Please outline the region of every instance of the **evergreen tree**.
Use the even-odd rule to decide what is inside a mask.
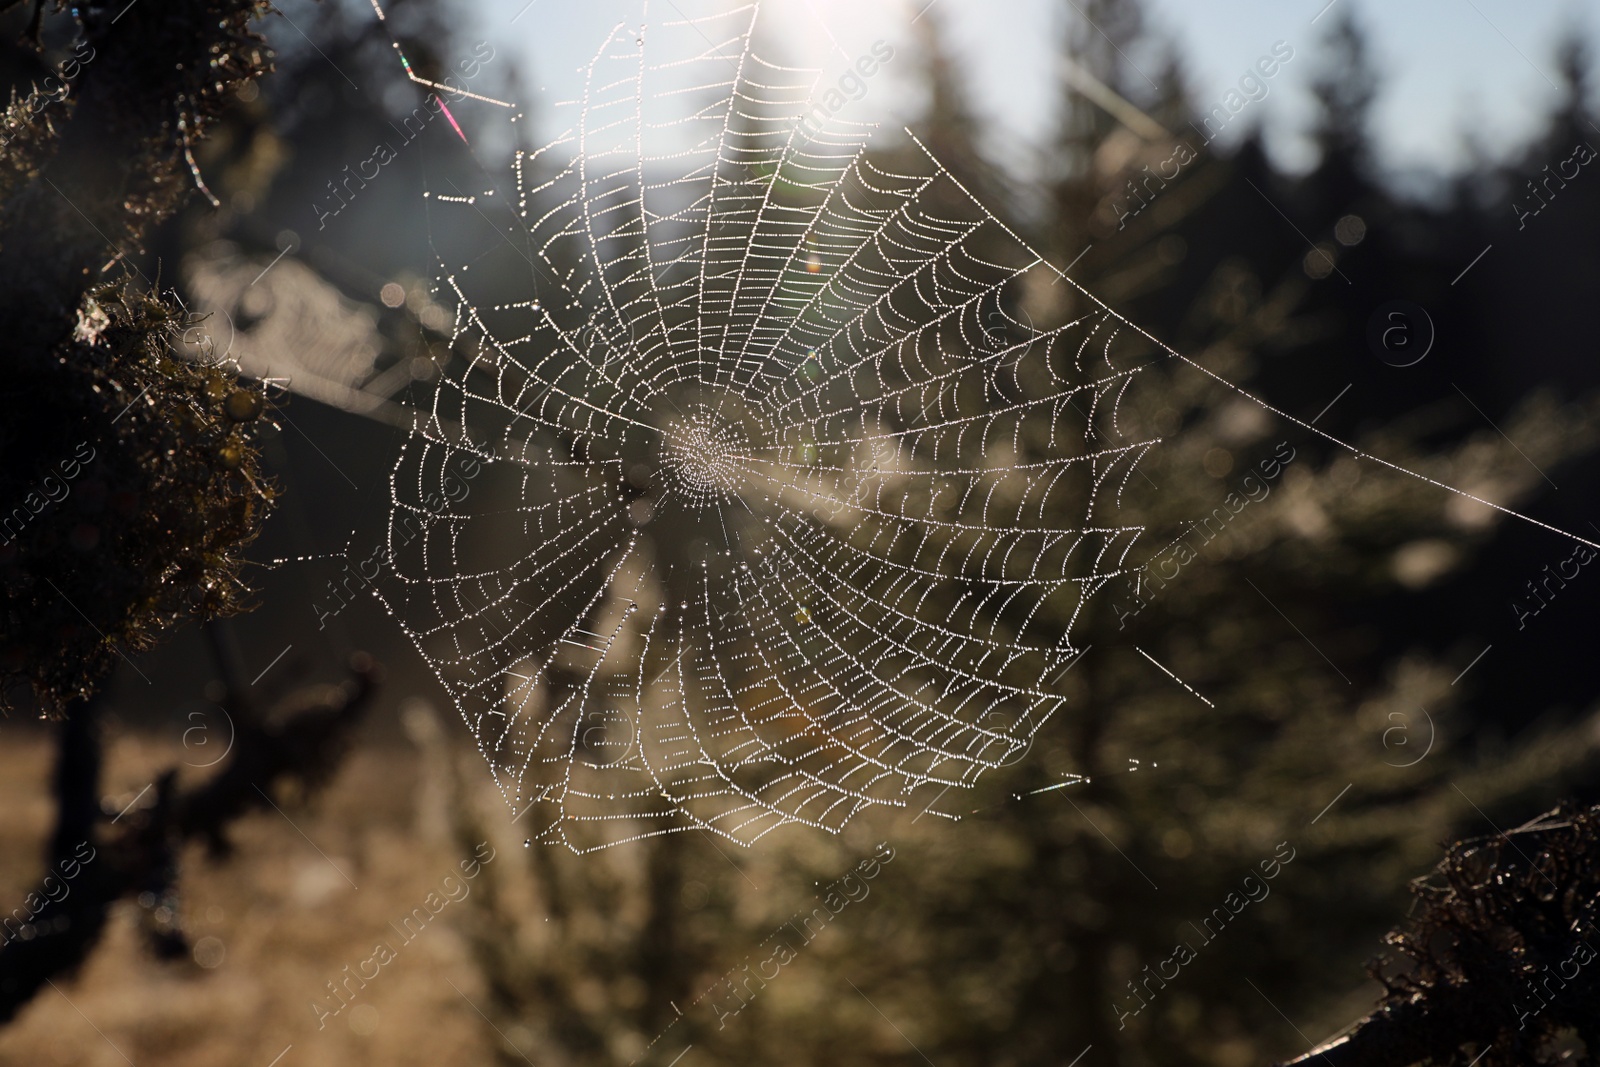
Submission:
[[[837,841],[773,834],[755,854],[719,855],[717,843],[690,833],[642,842],[631,860],[531,851],[526,872],[507,865],[504,896],[484,899],[477,954],[495,998],[497,1026],[526,1040],[502,1062],[540,1055],[575,1065],[610,1055],[666,1064],[689,1044],[699,1062],[897,1063],[920,1054],[939,1065],[1068,1062],[1091,1046],[1096,1064],[1248,1064],[1283,1055],[1298,1040],[1283,1016],[1319,1033],[1354,1013],[1332,972],[1359,964],[1403,901],[1405,881],[1445,839],[1503,809],[1540,803],[1597,769],[1589,723],[1552,723],[1501,749],[1475,750],[1463,741],[1470,718],[1455,656],[1416,643],[1381,616],[1389,604],[1468,572],[1506,526],[1497,513],[1331,447],[1190,368],[1165,362],[1142,372],[1113,425],[1078,411],[1098,448],[1161,438],[1104,520],[1142,528],[1141,548],[1074,619],[1058,604],[1034,620],[1085,651],[1055,682],[1070,701],[1025,755],[970,796],[931,798],[931,814],[864,818]],[[1073,273],[1137,321],[1166,323],[1191,357],[1227,380],[1260,383],[1265,360],[1294,362],[1325,340],[1301,251],[1280,240],[1186,265],[1184,251],[1214,211],[1229,220],[1266,210],[1245,179],[1275,173],[1253,141],[1231,161],[1208,161],[1160,191],[1160,208]],[[1495,432],[1440,432],[1425,412],[1363,437],[1365,450],[1449,485],[1492,486],[1495,501],[1516,507],[1543,486],[1537,472]],[[1063,164],[1044,240],[1060,248],[1130,164],[1097,170],[1117,124],[1075,99],[1059,149]],[[896,850],[863,900],[770,977],[751,978],[777,930],[882,840]],[[1594,447],[1593,408],[1533,399],[1503,426],[1535,465],[1544,468]],[[1371,90],[1325,84],[1324,160],[1363,182]],[[980,159],[969,112],[953,87],[932,86],[929,117],[951,159]],[[1006,298],[1042,330],[1089,311],[1063,287],[1024,288]],[[1093,44],[1088,27],[1079,30],[1103,83],[1129,89],[1120,58],[1136,41]],[[1044,459],[1056,445],[1042,432],[1022,434],[1017,464]],[[957,524],[927,550],[977,560]],[[981,502],[1009,492],[1004,468],[982,474]],[[1335,31],[1353,63],[1364,62],[1359,34],[1348,21]],[[1083,521],[1072,508],[1040,517],[1053,528]],[[967,580],[992,583],[1006,574],[974,564]],[[566,985],[587,991],[580,1002],[548,1003]],[[996,612],[997,633],[1012,632],[1019,620]],[[1172,283],[1195,271],[1179,307]],[[945,59],[928,76],[955,77]]]

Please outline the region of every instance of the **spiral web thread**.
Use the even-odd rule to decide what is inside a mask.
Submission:
[[[1071,628],[1088,599],[1122,571],[1141,527],[1118,523],[1119,494],[1154,439],[1129,439],[1116,424],[1117,406],[1141,369],[1178,356],[1120,318],[1030,250],[921,146],[868,157],[865,126],[802,126],[816,74],[768,64],[751,49],[755,7],[640,32],[619,28],[588,66],[573,128],[548,146],[516,155],[514,196],[431,194],[441,298],[456,303],[456,340],[477,352],[468,370],[447,376],[393,471],[390,551],[395,578],[381,595],[455,700],[508,801],[538,839],[585,851],[649,835],[700,829],[746,845],[788,822],[836,831],[870,806],[902,807],[1017,761],[1063,702],[1058,683],[1077,655]],[[1040,330],[1013,311],[1022,286],[1067,284],[1083,315]]]

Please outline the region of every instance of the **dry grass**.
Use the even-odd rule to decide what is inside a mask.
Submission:
[[[147,951],[141,929],[143,909],[131,901],[118,907],[105,938],[82,971],[34,1000],[13,1024],[0,1030],[0,1064],[115,1066],[161,1063],[165,1067],[266,1067],[290,1045],[277,1067],[489,1063],[493,1034],[465,997],[481,999],[479,979],[453,926],[465,908],[452,903],[361,992],[356,1002],[320,1029],[311,1003],[341,968],[367,959],[380,939],[398,947],[401,938],[388,928],[421,903],[463,856],[418,815],[416,753],[402,746],[356,751],[327,789],[308,805],[283,805],[289,819],[272,812],[252,816],[235,827],[236,857],[216,864],[194,850],[186,854],[181,881],[183,921],[192,941],[211,968],[190,960],[163,963]],[[52,817],[48,787],[52,746],[46,736],[13,733],[0,751],[0,890],[9,911],[41,877],[40,847]],[[125,805],[161,770],[184,762],[180,745],[127,732],[109,744],[105,783],[111,803]]]

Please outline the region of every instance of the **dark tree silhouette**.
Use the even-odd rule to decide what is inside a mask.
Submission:
[[[238,89],[270,70],[269,52],[252,24],[271,9],[260,0],[176,0],[165,4],[85,3],[71,11],[72,56],[26,96],[16,96],[0,118],[0,323],[7,341],[7,374],[0,393],[0,569],[0,678],[9,699],[34,706],[61,723],[54,781],[59,816],[47,848],[48,870],[76,875],[73,892],[54,901],[35,894],[6,920],[0,951],[0,1021],[8,1020],[49,978],[79,965],[100,937],[111,903],[130,894],[171,899],[181,845],[197,838],[224,852],[229,822],[268,803],[274,782],[290,777],[310,786],[325,777],[378,677],[370,659],[358,657],[345,687],[297,694],[269,712],[251,702],[223,633],[210,626],[237,735],[230,761],[209,782],[181,790],[172,771],[154,785],[155,807],[109,820],[100,808],[100,691],[126,648],[144,647],[177,621],[218,619],[245,606],[241,550],[254,537],[274,495],[259,469],[253,433],[270,407],[261,385],[243,382],[225,366],[175,359],[172,345],[188,331],[204,329],[134,263],[152,229],[204,186],[193,148]],[[177,928],[152,907],[154,945],[166,952],[187,950]],[[47,3],[36,0],[28,38],[37,49],[57,26],[43,25]]]
[[[177,362],[170,342],[191,324],[131,262],[149,228],[171,213],[200,180],[188,172],[193,142],[218,115],[229,93],[269,69],[264,44],[248,27],[266,8],[257,2],[192,2],[133,8],[116,21],[111,6],[91,4],[76,10],[83,50],[61,72],[61,100],[47,99],[44,87],[13,102],[0,119],[0,287],[0,327],[8,341],[0,505],[5,526],[0,565],[7,603],[0,635],[0,671],[8,684],[28,683],[47,712],[92,694],[115,663],[119,644],[141,646],[179,618],[227,614],[243,602],[237,551],[253,537],[272,496],[259,474],[250,431],[266,405],[261,389],[238,382],[223,369]]]
[[[1565,804],[1510,832],[1455,842],[1431,875],[1413,882],[1414,917],[1384,939],[1402,958],[1372,964],[1372,974],[1387,990],[1378,1008],[1337,1037],[1289,1063],[1293,1065],[1320,1063],[1330,1067],[1402,1067],[1421,1062],[1437,1065],[1507,1067],[1551,1060],[1566,1032],[1580,1038],[1584,1049],[1566,1049],[1562,1063],[1591,1064],[1600,1045],[1600,1017],[1593,1008],[1600,995],[1600,968],[1592,966],[1600,936],[1600,808]]]
[[[1312,84],[1312,92],[1319,105],[1318,116],[1311,133],[1326,162],[1332,159],[1345,159],[1352,165],[1364,167],[1371,165],[1371,132],[1370,111],[1378,92],[1379,79],[1370,54],[1370,46],[1353,13],[1347,9],[1336,20],[1327,36],[1322,64]]]

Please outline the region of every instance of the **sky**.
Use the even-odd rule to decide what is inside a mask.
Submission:
[[[1178,45],[1194,99],[1209,106],[1235,85],[1243,72],[1281,40],[1295,55],[1269,83],[1269,96],[1249,109],[1267,130],[1269,147],[1279,162],[1296,169],[1311,166],[1315,156],[1301,134],[1309,112],[1308,85],[1316,72],[1324,33],[1345,8],[1369,31],[1381,88],[1375,115],[1382,165],[1395,176],[1454,173],[1469,164],[1468,138],[1494,155],[1515,147],[1537,128],[1555,93],[1555,46],[1565,28],[1578,27],[1600,43],[1600,5],[1572,0],[1151,0],[1149,0],[1144,0],[1150,26]],[[830,85],[878,40],[896,49],[896,57],[869,81],[865,95],[848,103],[848,118],[899,127],[916,114],[913,20],[934,19],[970,78],[974,102],[984,120],[988,149],[998,161],[1024,176],[1032,172],[1036,147],[1049,133],[1062,75],[1054,44],[1074,0],[817,0],[764,0],[761,17],[767,51],[781,52],[784,62],[821,69],[821,86]],[[576,69],[597,51],[615,25],[639,26],[646,0],[485,0],[475,14],[476,34],[526,59],[534,86],[530,117],[548,132],[563,114],[549,105],[576,94],[581,83]],[[649,0],[648,21],[654,23],[734,8],[733,0]],[[1133,59],[1152,78],[1160,73],[1145,55]],[[1230,137],[1246,125],[1233,123]]]

